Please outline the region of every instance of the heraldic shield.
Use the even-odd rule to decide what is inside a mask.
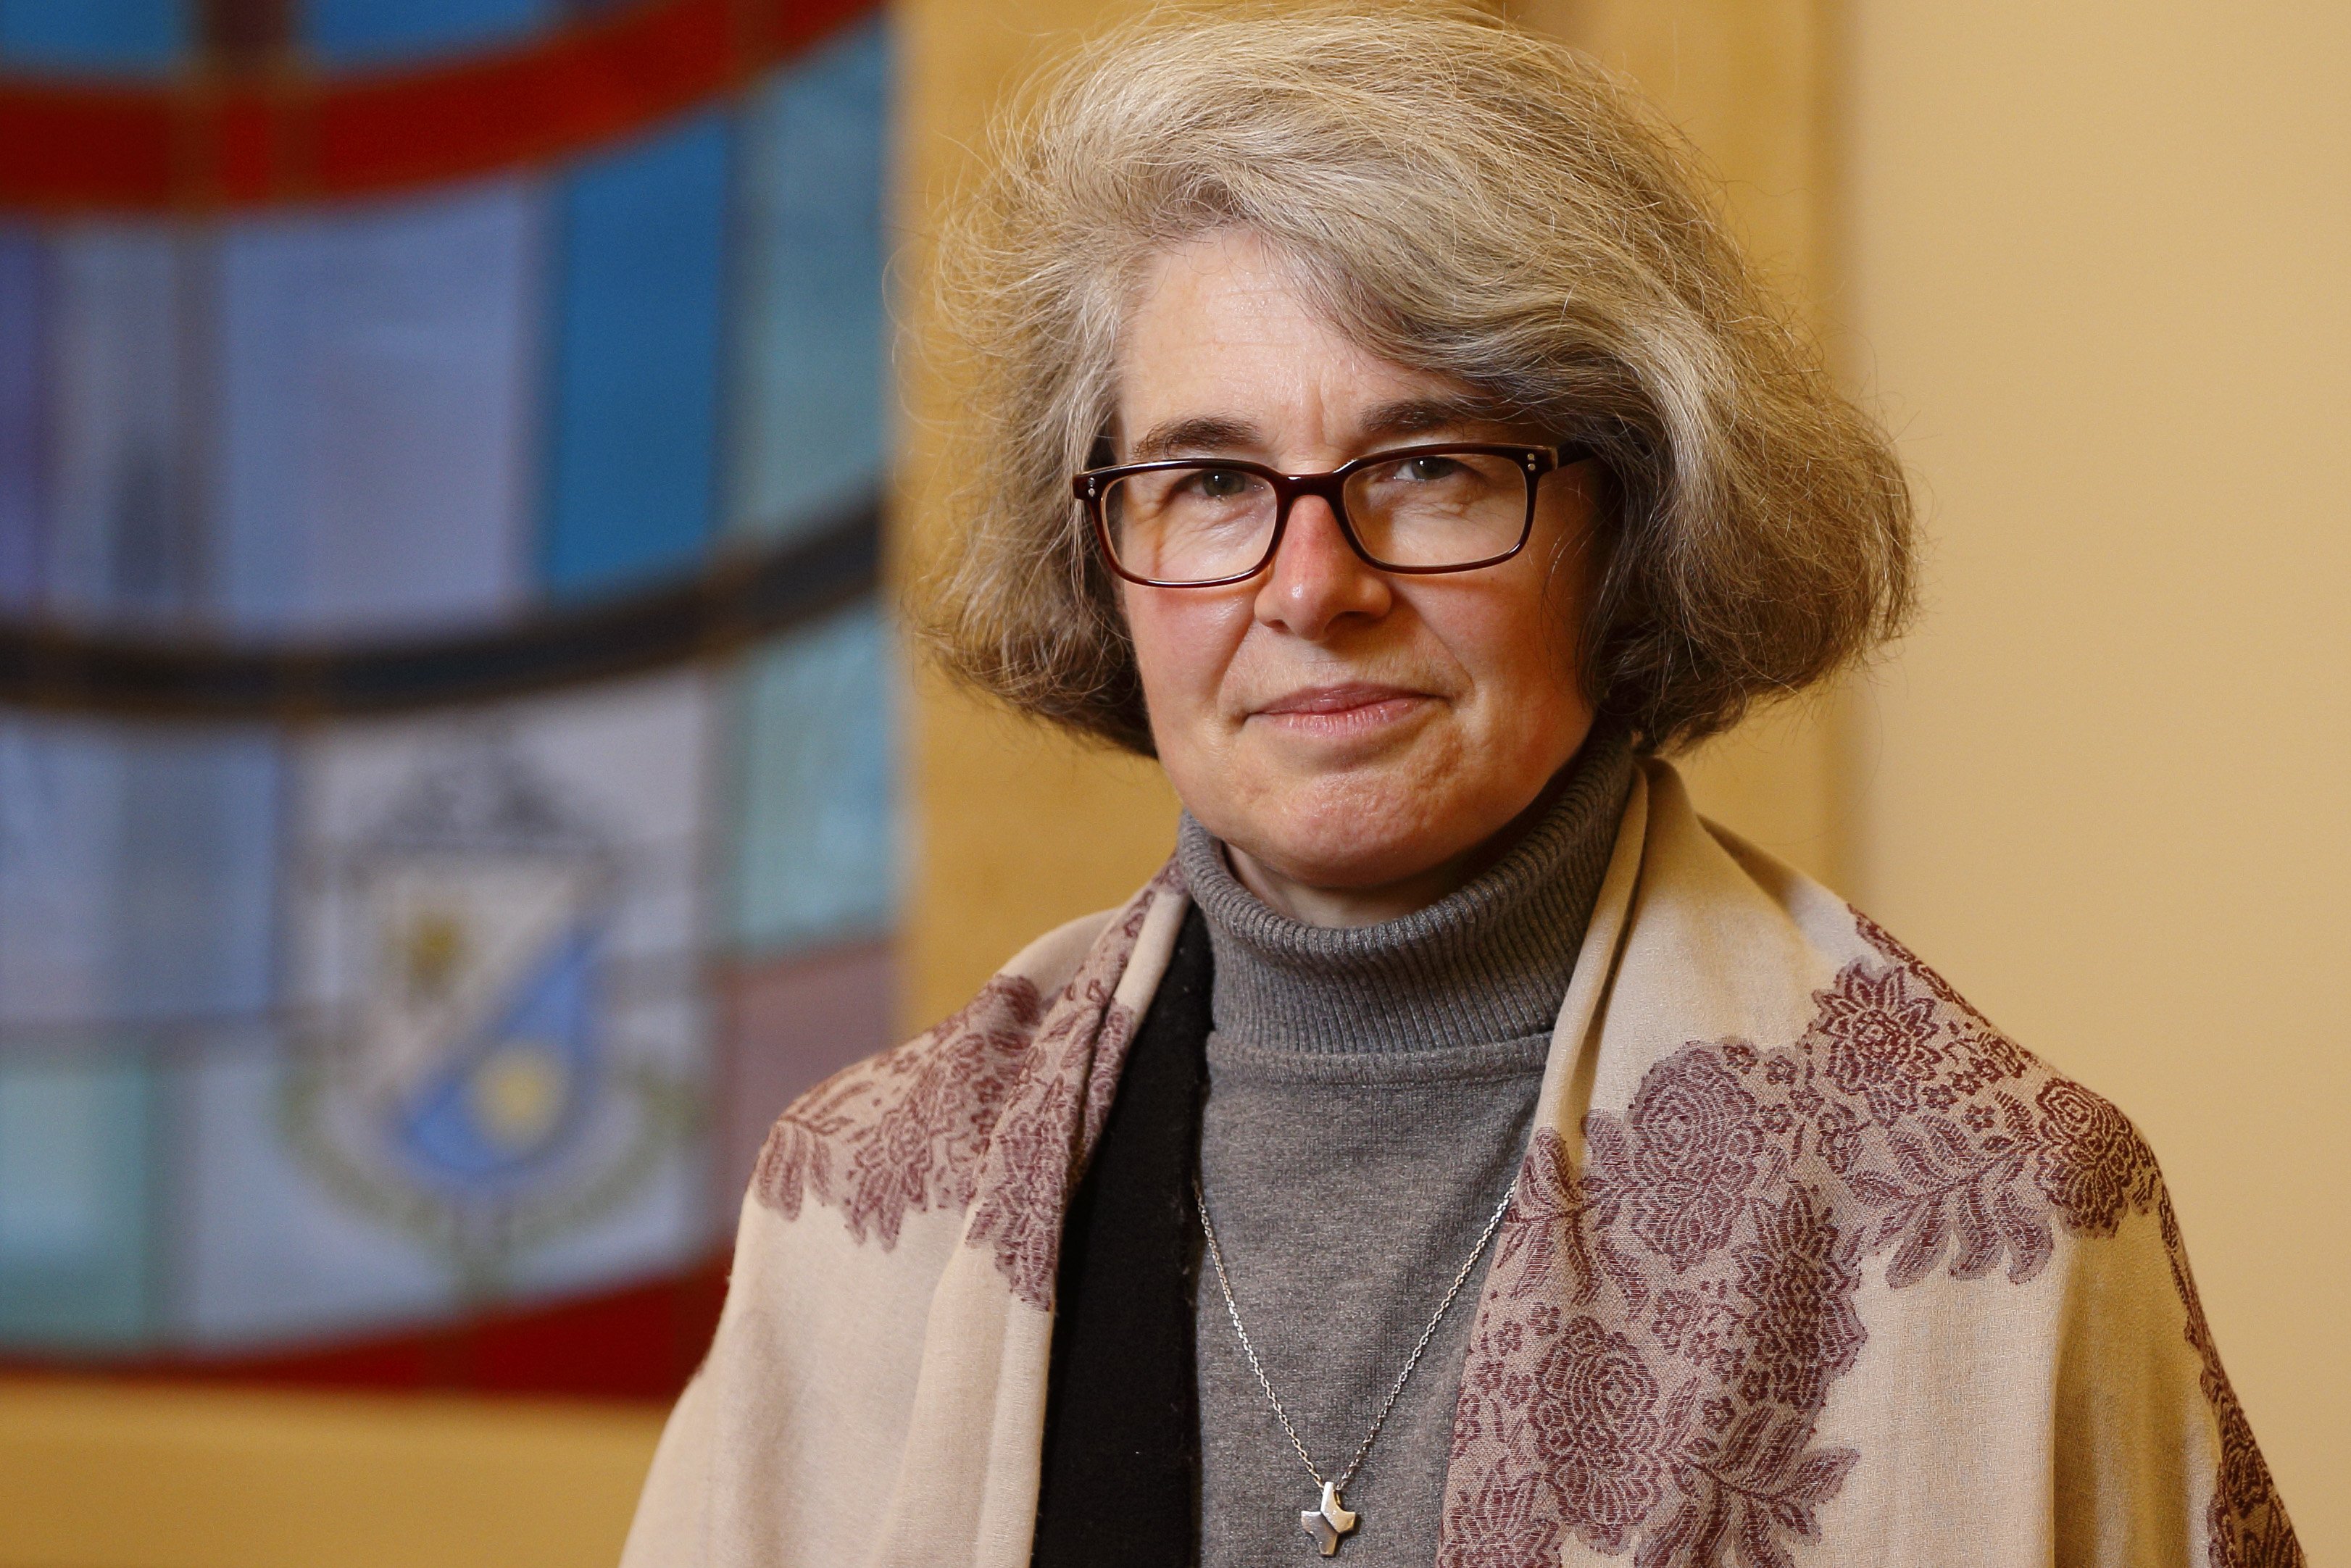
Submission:
[[[611,937],[624,862],[615,845],[507,739],[477,733],[423,757],[370,830],[327,858],[335,995],[313,1046],[288,1077],[284,1110],[288,1140],[336,1195],[445,1255],[467,1297],[504,1294],[509,1265],[524,1251],[587,1223],[627,1198],[693,1124],[691,1087],[674,1072],[612,1051]]]

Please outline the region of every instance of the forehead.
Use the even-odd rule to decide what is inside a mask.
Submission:
[[[1290,267],[1252,235],[1235,229],[1196,239],[1151,256],[1138,277],[1123,319],[1116,366],[1119,424],[1130,436],[1167,420],[1212,417],[1247,422],[1274,433],[1307,424],[1344,424],[1351,414],[1411,399],[1457,397],[1468,390],[1456,379],[1387,360],[1351,339],[1320,311]]]

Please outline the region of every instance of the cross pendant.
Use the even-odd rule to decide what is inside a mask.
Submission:
[[[1315,1539],[1321,1554],[1327,1557],[1334,1554],[1342,1536],[1354,1529],[1358,1516],[1342,1506],[1337,1490],[1332,1483],[1326,1481],[1322,1484],[1322,1502],[1318,1508],[1301,1511],[1301,1527]]]

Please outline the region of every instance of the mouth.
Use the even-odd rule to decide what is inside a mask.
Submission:
[[[1367,735],[1414,716],[1437,699],[1426,693],[1383,684],[1349,683],[1301,688],[1269,702],[1252,712],[1249,717],[1267,721],[1293,733],[1335,737]]]

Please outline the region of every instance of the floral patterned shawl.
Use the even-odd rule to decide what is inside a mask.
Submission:
[[[1440,1555],[1446,1568],[1516,1568],[1628,1558],[1641,1568],[1985,1563],[2300,1565],[2302,1553],[2211,1343],[2154,1157],[2119,1112],[2014,1045],[1890,935],[1807,880],[1698,819],[1671,768],[1650,762],[1636,784],[1558,1024],[1530,1146],[1479,1304],[1456,1418]],[[1027,1563],[1035,1523],[1058,1250],[1065,1201],[1106,1116],[1126,1048],[1166,966],[1187,901],[1171,865],[1119,911],[1064,926],[1021,953],[955,1019],[811,1090],[775,1124],[743,1208],[731,1291],[710,1356],[672,1415],[629,1540],[624,1568]]]

